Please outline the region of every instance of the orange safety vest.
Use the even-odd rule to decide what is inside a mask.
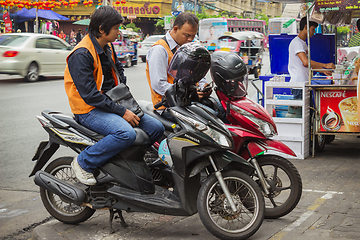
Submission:
[[[94,70],[93,74],[98,90],[101,91],[101,87],[103,82],[103,73],[100,58],[89,36],[90,35],[86,35],[79,44],[75,46],[75,47],[66,59],[67,64],[65,69],[64,76],[64,83],[66,94],[67,94],[71,110],[75,114],[85,114],[89,112],[95,108],[94,106],[91,106],[86,103],[85,102],[80,95],[74,83],[68,68],[68,60],[72,53],[76,50],[80,48],[84,48],[88,49],[92,56],[94,60],[93,67],[94,65]],[[115,85],[118,85],[117,75],[112,67],[112,71],[114,82],[115,80]],[[115,63],[114,54],[112,54],[113,60]],[[109,43],[111,50],[111,44]]]
[[[151,92],[151,96],[153,104],[153,106],[154,106],[161,101],[162,97],[163,96],[159,94],[154,91],[151,86],[151,83],[149,71],[149,66],[147,61],[146,63],[146,73],[147,79]],[[168,54],[168,66],[174,54],[172,52],[170,48],[166,42],[162,39],[161,39],[156,42],[155,42],[153,46],[157,45],[161,45],[164,47]],[[173,84],[174,78],[167,73],[167,82]],[[162,106],[158,108],[158,110],[163,109],[166,107]]]

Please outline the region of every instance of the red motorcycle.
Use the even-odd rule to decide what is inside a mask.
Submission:
[[[211,75],[216,85],[215,90],[220,102],[226,113],[227,128],[231,131],[234,141],[234,145],[232,151],[245,159],[253,165],[257,172],[252,177],[259,185],[265,197],[265,218],[279,218],[291,212],[297,205],[301,197],[302,191],[302,183],[300,175],[295,166],[287,159],[274,153],[278,152],[296,157],[296,154],[288,147],[280,141],[271,139],[272,136],[277,135],[277,131],[275,123],[269,113],[260,105],[246,97],[247,89],[247,73],[246,66],[241,64],[241,58],[240,60],[231,53],[215,52],[212,56]],[[160,186],[171,187],[173,183],[170,177],[170,169],[162,162],[157,153],[160,145],[156,143],[152,147],[152,151],[148,151],[145,160],[151,168],[154,180]],[[219,110],[214,101],[209,98],[199,101],[204,104],[195,103],[193,104],[201,105],[210,111],[213,109]],[[142,105],[143,110],[154,116],[151,102],[146,107]],[[164,124],[168,134],[172,133],[170,121],[168,125]],[[204,91],[211,89],[211,84]],[[241,70],[242,66],[246,68]]]
[[[265,197],[266,208],[265,213],[265,218],[278,218],[287,214],[295,208],[301,198],[302,190],[302,183],[300,175],[295,166],[286,158],[276,155],[276,151],[296,157],[295,153],[281,141],[271,139],[269,138],[277,134],[276,126],[271,116],[264,108],[247,97],[233,98],[229,98],[221,91],[217,89],[216,93],[224,108],[228,113],[226,119],[231,123],[226,125],[233,135],[234,145],[233,151],[251,163],[255,167],[257,175],[252,177],[258,183],[262,190]],[[264,154],[269,151],[273,154]]]

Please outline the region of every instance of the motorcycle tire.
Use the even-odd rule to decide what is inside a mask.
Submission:
[[[237,240],[246,239],[253,235],[258,230],[262,223],[264,218],[264,212],[265,208],[263,196],[259,187],[249,176],[239,171],[232,170],[222,172],[223,178],[234,200],[237,210],[236,212],[233,212],[221,188],[217,178],[214,174],[210,175],[203,183],[198,194],[197,205],[200,218],[207,230],[215,236],[221,239],[230,240]]]
[[[69,202],[63,199],[57,195],[43,188],[40,188],[40,193],[43,204],[48,212],[55,218],[64,223],[71,224],[77,224],[85,221],[91,217],[94,214],[95,210],[85,206],[79,206]],[[73,157],[60,157],[53,161],[46,167],[45,172],[49,173],[54,176],[64,181],[71,183],[78,183],[78,181],[73,170],[70,165],[73,160]]]
[[[275,219],[283,216],[291,212],[297,205],[300,200],[302,193],[302,181],[299,173],[294,165],[288,160],[280,156],[272,155],[263,155],[256,158],[259,165],[262,170],[267,182],[270,186],[270,194],[266,195],[264,192],[265,202],[265,218],[270,219]],[[254,175],[254,179],[259,185],[261,189],[262,187],[260,181]]]

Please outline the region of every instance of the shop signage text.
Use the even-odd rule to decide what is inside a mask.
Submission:
[[[315,10],[322,12],[333,11],[351,10],[356,9],[354,10],[360,9],[359,6],[359,0],[317,0],[315,3]]]
[[[119,11],[120,14],[125,15],[138,15],[153,14],[158,15],[160,12],[160,7],[156,5],[154,6],[149,6],[150,4],[151,3],[147,2],[141,7],[128,6],[124,6],[114,7],[114,8]]]

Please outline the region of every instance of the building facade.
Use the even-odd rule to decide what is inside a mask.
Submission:
[[[124,4],[116,4],[115,0],[113,0],[108,3],[113,6],[125,17],[125,25],[131,22],[135,23],[137,27],[141,28],[141,32],[144,36],[148,34],[152,34],[156,33],[156,29],[155,25],[158,19],[171,14],[178,10],[180,5],[185,6],[179,10],[189,11],[193,11],[196,9],[197,12],[204,10],[209,14],[216,15],[221,12],[226,11],[234,15],[249,18],[254,18],[255,14],[262,13],[270,17],[281,16],[282,10],[283,8],[282,3],[272,2],[264,0],[198,0],[195,7],[195,0],[129,0]],[[84,19],[88,19],[95,10],[98,3],[95,0],[92,6],[80,4],[73,8],[65,8],[63,7],[54,9],[54,11],[71,19],[70,20],[61,22],[61,29],[67,34],[69,34],[71,29],[87,31],[87,25],[74,25],[73,22]]]

